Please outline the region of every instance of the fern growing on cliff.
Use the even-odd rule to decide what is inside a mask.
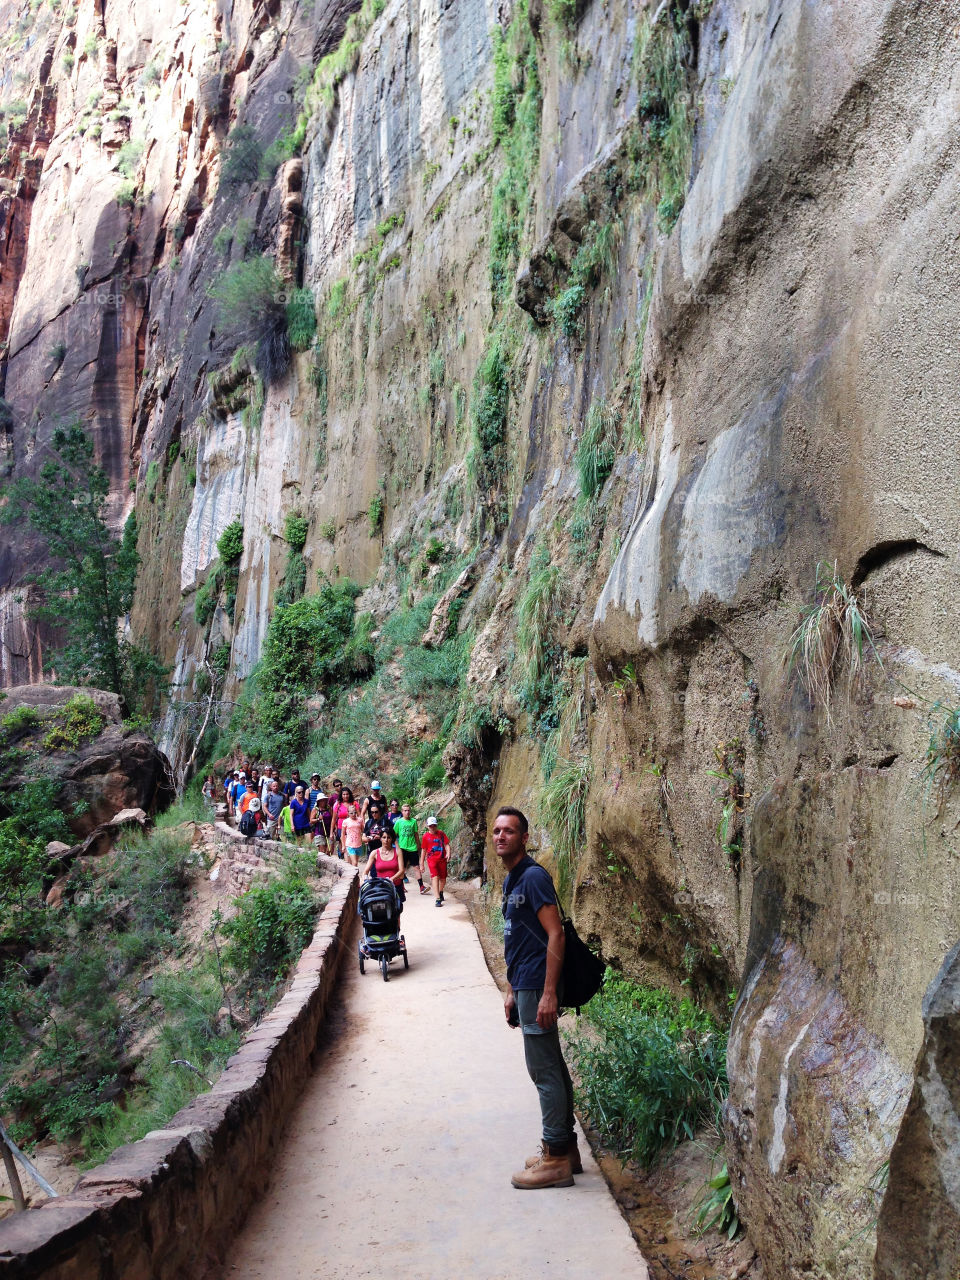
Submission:
[[[576,451],[575,459],[582,497],[589,500],[601,491],[611,472],[616,460],[616,452],[614,443],[615,431],[615,420],[613,412],[602,398],[593,401],[588,412],[585,427]]]
[[[532,557],[527,584],[517,603],[517,641],[520,663],[526,688],[530,693],[535,689],[545,671],[549,659],[551,619],[560,584],[560,570],[558,565],[550,563],[549,553],[545,545],[539,544]]]
[[[557,865],[557,888],[561,901],[568,908],[576,860],[584,847],[586,836],[586,803],[591,777],[591,764],[588,756],[579,756],[571,759],[559,758],[542,785],[539,798],[540,815],[552,838],[554,854]]]

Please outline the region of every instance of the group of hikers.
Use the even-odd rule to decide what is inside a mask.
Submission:
[[[504,806],[496,814],[491,841],[504,873],[501,902],[508,987],[503,1006],[507,1025],[521,1029],[527,1069],[539,1095],[542,1124],[542,1147],[510,1180],[517,1189],[540,1189],[571,1186],[583,1169],[575,1127],[571,1078],[562,1055],[557,1023],[562,995],[562,978],[567,939],[553,881],[548,872],[527,853],[529,823],[520,809]],[[356,868],[365,855],[363,875],[392,880],[403,903],[407,868],[415,868],[421,894],[427,894],[423,870],[429,870],[437,907],[443,906],[449,841],[432,814],[421,834],[409,804],[387,798],[376,779],[361,800],[336,777],[325,790],[317,773],[305,782],[296,768],[285,782],[276,768],[245,765],[226,774],[220,783],[212,773],[204,782],[203,793],[213,805],[225,797],[229,816],[244,835],[299,841],[312,840],[319,852],[347,860]]]
[[[351,787],[334,777],[325,790],[318,773],[305,782],[296,768],[285,782],[279,770],[265,764],[262,769],[247,764],[226,774],[220,783],[212,773],[207,777],[202,791],[212,804],[223,794],[229,817],[244,836],[313,843],[318,853],[339,857],[359,869],[363,857],[363,873],[393,880],[403,901],[407,869],[415,869],[421,895],[431,891],[424,883],[424,872],[429,873],[437,908],[443,905],[450,842],[433,814],[429,816],[422,834],[408,802],[402,804],[397,797],[388,801],[377,779],[371,782],[369,793],[357,800]]]

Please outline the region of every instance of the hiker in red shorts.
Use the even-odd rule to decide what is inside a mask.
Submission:
[[[420,874],[426,862],[432,880],[436,907],[442,907],[444,899],[444,888],[447,875],[447,860],[449,848],[448,836],[440,830],[436,816],[431,815],[427,821],[427,826],[421,841]]]

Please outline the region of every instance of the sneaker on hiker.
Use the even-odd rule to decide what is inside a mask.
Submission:
[[[438,908],[442,906],[442,902],[441,898],[438,897],[435,902],[435,907],[437,907]]]
[[[571,1162],[566,1145],[554,1148],[544,1143],[542,1153],[533,1165],[513,1175],[511,1179],[512,1185],[518,1189],[543,1189],[555,1187],[566,1187],[574,1185]]]
[[[568,1144],[567,1151],[571,1166],[571,1171],[574,1175],[583,1173],[582,1159],[579,1151],[577,1138],[575,1134]],[[546,1148],[546,1144],[541,1144],[541,1150],[537,1155],[527,1158],[524,1168],[529,1169],[535,1166],[542,1158]]]
[[[429,894],[429,888],[420,882],[419,890],[421,895]]]

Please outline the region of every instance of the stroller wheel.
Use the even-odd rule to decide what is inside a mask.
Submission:
[[[405,949],[402,954],[404,966],[405,969],[409,969],[409,962],[407,953]]]
[[[380,966],[384,982],[389,981],[389,961],[386,955],[380,956]]]
[[[359,957],[359,970],[362,975],[365,971],[364,962],[364,958],[362,954]]]

